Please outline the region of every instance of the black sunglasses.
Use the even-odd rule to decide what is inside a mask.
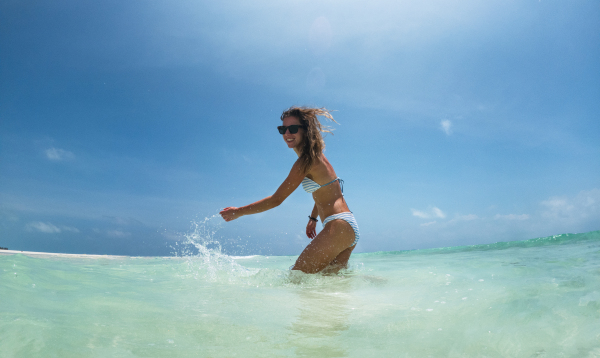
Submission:
[[[289,126],[278,126],[277,128],[280,134],[285,134],[288,129],[291,134],[295,134],[298,132],[299,128],[304,128],[304,126],[300,125],[291,125]]]

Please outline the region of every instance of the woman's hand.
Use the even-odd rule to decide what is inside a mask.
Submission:
[[[237,213],[238,209],[237,207],[228,207],[224,209],[219,213],[223,218],[223,219],[227,222],[231,221],[240,217],[241,216]]]
[[[311,219],[310,218],[306,228],[306,233],[307,235],[311,240],[315,238],[316,236],[316,226],[317,222]]]

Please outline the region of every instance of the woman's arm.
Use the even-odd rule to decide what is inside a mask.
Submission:
[[[274,194],[251,204],[239,208],[233,207],[227,207],[220,212],[225,221],[230,221],[245,215],[255,214],[269,210],[281,204],[300,184],[304,178],[305,174],[300,167],[299,161],[296,161],[287,177]]]
[[[311,219],[309,219],[306,230],[307,238],[308,236],[311,240],[312,239],[316,237],[316,227],[317,221],[315,221]],[[315,218],[317,218],[318,212],[318,211],[317,207],[316,202],[311,213],[310,217]]]
[[[314,205],[310,216],[314,218],[317,218],[318,220],[318,209],[316,203]]]

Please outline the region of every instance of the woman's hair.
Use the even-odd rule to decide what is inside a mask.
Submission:
[[[332,129],[322,124],[316,116],[321,116],[332,121],[337,123],[333,118],[329,110],[322,108],[299,107],[293,106],[283,112],[281,116],[282,121],[288,117],[294,117],[298,118],[305,131],[300,158],[301,164],[301,169],[306,173],[320,156],[326,147],[321,132],[333,134]]]

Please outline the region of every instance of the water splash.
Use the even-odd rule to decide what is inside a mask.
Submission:
[[[190,231],[183,234],[184,241],[178,245],[174,255],[185,259],[186,266],[184,276],[211,282],[218,282],[245,286],[262,287],[294,286],[299,287],[315,287],[330,284],[334,281],[344,280],[352,276],[352,270],[343,270],[338,274],[332,274],[322,273],[311,275],[296,271],[289,271],[285,265],[280,268],[269,267],[251,268],[241,265],[237,260],[245,261],[243,257],[230,256],[224,253],[218,233],[223,227],[224,221],[218,213],[209,217],[192,221]],[[265,259],[265,256],[256,256],[257,259]],[[255,256],[247,256],[246,260]]]
[[[175,351],[184,356],[232,356],[231,352],[243,352],[247,356],[353,356],[367,350],[375,356],[391,356],[403,351],[406,356],[462,356],[527,357],[558,356],[599,357],[600,317],[600,240],[593,233],[557,244],[517,246],[511,249],[457,251],[442,255],[433,252],[401,256],[395,253],[354,254],[349,271],[334,275],[308,275],[287,270],[292,256],[257,256],[235,257],[219,256],[216,241],[223,241],[218,217],[196,221],[186,237],[208,249],[208,258],[192,245],[194,255],[185,258],[153,257],[102,259],[30,257],[22,254],[0,255],[0,272],[2,351],[5,356],[55,356],[67,350],[78,356],[111,355],[165,356]],[[540,241],[555,242],[563,237],[558,237]],[[233,261],[244,267],[235,271]],[[65,327],[74,334],[64,335]]]
[[[220,243],[216,237],[217,232],[221,229],[223,220],[217,213],[214,216],[206,217],[202,220],[194,220],[188,233],[184,234],[186,241],[184,241],[184,247],[182,251],[182,256],[191,256],[193,251],[191,247],[195,248],[199,251],[199,255],[210,257],[218,257],[222,255],[222,248]]]
[[[201,278],[212,282],[219,281],[230,281],[240,276],[244,277],[254,273],[250,270],[240,265],[230,256],[222,252],[222,247],[217,236],[217,232],[222,228],[223,220],[219,214],[215,214],[202,220],[194,220],[188,233],[183,234],[185,239],[178,249],[174,254],[185,258],[187,266],[187,272],[195,278]]]

